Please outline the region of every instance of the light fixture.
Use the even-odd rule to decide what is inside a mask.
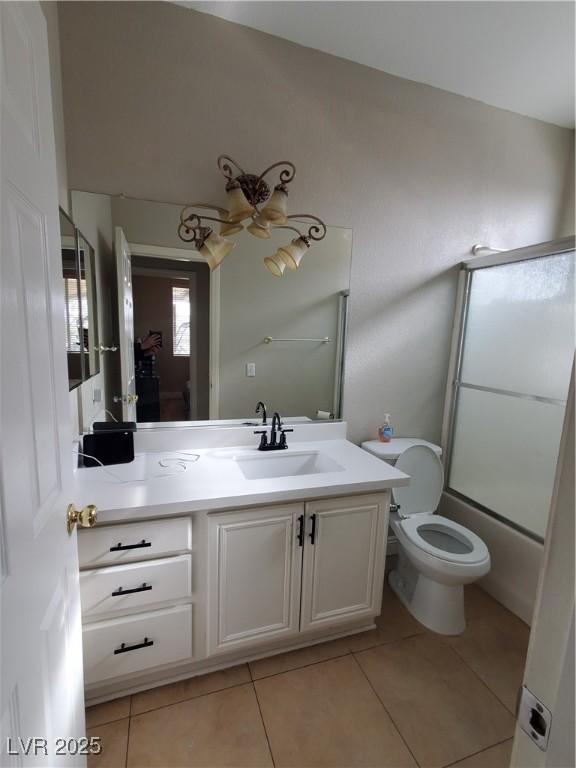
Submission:
[[[280,247],[277,252],[285,262],[287,267],[293,270],[297,269],[302,258],[310,246],[310,240],[305,236],[301,235],[297,238],[292,240],[290,245]]]
[[[224,238],[244,230],[243,220],[252,218],[246,229],[250,234],[261,239],[269,239],[273,229],[289,229],[296,233],[290,244],[280,247],[275,254],[264,259],[265,265],[274,276],[282,276],[287,268],[296,270],[312,242],[322,240],[326,235],[326,226],[322,220],[309,214],[288,214],[288,187],[295,175],[295,166],[289,161],[276,162],[259,175],[247,173],[230,157],[223,155],[218,158],[218,166],[226,180],[227,208],[203,203],[193,204],[182,209],[178,231],[181,239],[194,245],[206,259],[211,269],[216,269],[236,244]],[[279,169],[279,182],[271,189],[265,178],[272,170]],[[203,220],[220,223],[220,234],[216,235],[209,226],[204,224]],[[219,218],[198,213],[194,210],[200,208],[218,212]],[[294,224],[308,225],[308,231],[304,233]]]
[[[184,209],[181,215],[181,222],[179,226],[178,232],[181,239],[186,242],[192,242],[205,259],[210,269],[213,270],[220,266],[225,257],[231,252],[236,245],[236,243],[225,238],[221,235],[214,232],[210,227],[202,225],[200,217],[196,214],[184,215],[188,210]],[[217,221],[219,220],[204,216],[204,218],[210,220]]]
[[[280,255],[278,250],[275,255],[271,257],[265,257],[264,260],[265,265],[272,274],[277,277],[282,277],[287,266],[281,255]]]
[[[253,235],[261,239],[268,239],[271,237],[270,226],[270,222],[263,218],[262,214],[260,214],[254,218],[251,224],[247,227],[247,231]]]

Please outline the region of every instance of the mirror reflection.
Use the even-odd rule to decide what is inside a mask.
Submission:
[[[100,373],[100,363],[96,299],[96,288],[95,257],[94,250],[81,233],[78,231],[78,255],[80,286],[80,302],[82,337],[82,350],[85,379]]]
[[[98,314],[97,304],[94,250],[64,211],[60,209],[61,246],[65,309],[65,340],[67,355],[69,390],[74,389],[86,380],[100,371],[100,366],[97,321]]]
[[[236,246],[217,269],[211,270],[202,254],[178,238],[181,205],[110,196],[109,203],[116,251],[118,306],[117,327],[121,377],[111,385],[122,408],[121,418],[151,424],[221,420],[260,423],[254,412],[257,401],[266,403],[270,416],[275,409],[288,419],[340,418],[347,303],[351,262],[352,230],[329,226],[326,238],[311,247],[296,270],[285,270],[283,277],[275,277],[265,266],[263,260],[290,242],[294,234],[274,229],[269,239],[257,239],[243,232],[235,237]],[[72,192],[73,201],[91,194]]]

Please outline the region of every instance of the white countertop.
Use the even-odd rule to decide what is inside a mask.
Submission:
[[[207,511],[351,494],[377,492],[409,483],[409,476],[343,438],[313,441],[295,441],[287,450],[280,452],[258,452],[253,444],[218,448],[186,448],[179,452],[167,450],[137,454],[132,464],[80,469],[74,473],[74,500],[77,505],[96,504],[100,523],[201,511]],[[295,455],[316,451],[337,463],[342,469],[322,473],[247,480],[234,457],[258,458]],[[192,454],[200,455],[194,462]],[[160,461],[169,466],[162,467]]]

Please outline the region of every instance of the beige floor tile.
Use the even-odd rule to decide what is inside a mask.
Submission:
[[[503,609],[503,613],[496,617],[472,619],[468,623],[466,630],[462,635],[445,639],[458,654],[476,673],[506,706],[510,712],[514,713],[518,689],[522,682],[529,637],[529,627],[511,613]]]
[[[132,717],[131,722],[127,765],[133,768],[144,768],[151,766],[176,768],[180,766],[209,768],[213,767],[256,768],[260,766],[272,766],[272,761],[254,690],[252,684],[246,684],[203,696]]]
[[[513,735],[514,719],[494,696],[448,645],[427,633],[365,651],[356,656],[365,672],[419,763],[427,768],[449,764],[495,744]]]
[[[243,664],[235,667],[195,677],[135,694],[132,697],[132,715],[142,713],[154,709],[228,688],[234,686],[250,682],[251,678],[247,665]]]
[[[250,663],[250,671],[254,680],[306,666],[312,664],[341,656],[349,653],[347,637],[315,645],[255,661]]]
[[[466,620],[470,620],[478,618],[483,618],[492,617],[496,618],[510,612],[477,584],[471,584],[464,587]]]
[[[381,615],[376,618],[377,629],[349,637],[348,642],[350,650],[355,652],[371,648],[384,643],[390,642],[421,633],[425,632],[426,628],[416,621],[404,607],[387,583],[384,584]]]
[[[88,729],[92,727],[124,718],[130,716],[130,695],[107,702],[91,706],[86,709],[86,726]]]
[[[509,768],[510,764],[513,740],[511,739],[506,741],[456,763],[449,768]]]
[[[129,727],[129,719],[125,718],[89,729],[87,733],[88,738],[97,737],[101,739],[102,750],[99,755],[88,755],[88,768],[124,768],[126,759]]]
[[[256,681],[255,685],[276,768],[325,766],[330,768],[364,766],[383,768],[399,768],[416,765],[390,719],[351,655],[342,657]]]

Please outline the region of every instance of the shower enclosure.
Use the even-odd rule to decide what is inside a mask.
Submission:
[[[451,386],[444,433],[447,459],[446,490],[531,537],[542,542],[545,534],[574,353],[574,237],[559,241],[475,259],[463,265],[460,287],[460,309],[455,333],[450,374]]]

